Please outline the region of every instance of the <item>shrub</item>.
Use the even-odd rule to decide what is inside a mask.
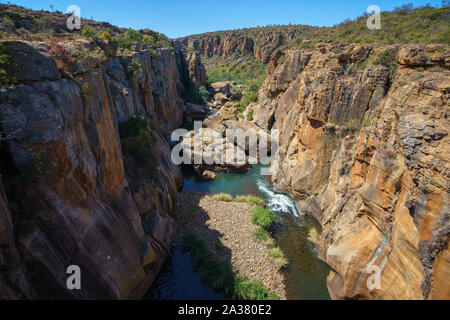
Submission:
[[[143,42],[143,36],[140,32],[130,28],[125,33],[125,37],[130,40],[130,41],[139,43]]]
[[[75,51],[72,55],[73,59],[74,59],[75,63],[79,65],[81,69],[81,72],[87,72],[91,70],[107,60],[105,53],[101,48],[97,47],[91,51],[87,48],[80,49]]]
[[[130,78],[133,76],[140,76],[144,74],[144,69],[143,65],[138,59],[134,58],[133,58],[130,63],[128,67],[128,78]]]
[[[86,83],[83,83],[81,88],[82,94],[82,96],[86,99],[88,99],[94,95],[94,91],[92,89],[89,83],[88,82],[84,82]]]
[[[154,36],[150,35],[144,35],[143,38],[143,42],[149,46],[154,45],[157,43],[157,42]]]
[[[9,84],[10,81],[8,73],[6,69],[12,62],[11,56],[7,53],[5,46],[1,43],[0,44],[0,85],[5,85]]]
[[[246,278],[242,277],[237,277],[235,287],[235,295],[239,297],[243,300],[279,300],[279,298],[273,291],[268,291],[266,287],[259,281],[250,280]]]
[[[94,39],[94,40],[99,38],[98,32],[93,29],[93,28],[88,25],[84,25],[82,29],[82,36],[89,39]]]
[[[264,201],[265,203],[264,199],[258,197],[252,196],[248,196],[248,202],[253,205],[260,206],[264,206]]]
[[[253,121],[254,110],[252,109],[250,109],[247,114],[247,120],[249,121]]]
[[[238,85],[240,84],[246,86],[241,99],[240,104],[245,109],[250,103],[258,101],[258,92],[267,75],[268,69],[264,64],[259,61],[252,55],[248,55],[239,59],[224,59],[214,60],[214,58],[208,58],[204,59],[204,63],[207,67],[207,83],[212,84],[210,83],[225,81],[235,81]],[[208,67],[211,63],[212,67]]]
[[[276,216],[270,209],[257,206],[251,209],[250,212],[252,216],[252,222],[256,224],[265,229],[268,229],[274,222],[276,218]]]
[[[271,256],[274,260],[278,267],[283,268],[287,266],[288,265],[288,261],[285,257],[283,252],[282,252],[280,248],[276,247],[273,247],[273,248],[269,250],[269,252]]]
[[[362,121],[364,120],[358,120],[352,119],[346,122],[347,123],[342,124],[341,129],[344,134],[346,134],[349,132],[357,133],[358,132],[362,130],[364,122]]]
[[[239,103],[240,103],[241,106],[246,107],[251,103],[259,101],[258,100],[258,96],[257,92],[246,92],[242,98]]]
[[[46,152],[45,148],[39,147],[30,149],[32,154],[33,158],[32,162],[21,169],[22,177],[27,181],[33,182],[38,180],[41,177],[45,170],[46,164]]]
[[[209,91],[203,86],[202,85],[199,89],[199,93],[202,98],[205,102],[211,100],[211,96]]]
[[[255,196],[247,195],[245,196],[241,195],[235,197],[234,202],[238,202],[245,203],[243,202],[249,203],[253,205],[260,206],[264,206],[264,199]]]
[[[127,37],[120,35],[118,35],[113,39],[119,43],[119,47],[125,50],[129,50],[131,48],[132,42]]]
[[[269,234],[266,230],[260,227],[255,231],[254,235],[256,239],[260,241],[265,242],[268,240],[270,235]]]
[[[70,67],[74,61],[70,52],[58,44],[58,41],[54,38],[50,41],[51,45],[48,53],[50,54],[55,61],[58,67],[58,68],[62,69],[66,67]]]
[[[388,67],[392,72],[396,65],[396,52],[391,49],[387,49],[382,52],[380,52],[374,61],[375,66],[376,65],[380,65]]]
[[[213,195],[212,199],[216,201],[228,202],[232,202],[233,201],[233,197],[231,195],[223,193],[218,194],[214,195]]]
[[[203,104],[205,103],[204,99],[200,93],[199,90],[194,87],[189,88],[189,89],[182,91],[181,95],[182,99],[188,102],[195,104]]]
[[[128,121],[119,124],[119,128],[121,144],[125,155],[128,156],[132,156],[138,166],[145,167],[155,168],[155,151],[151,144],[151,137],[150,130],[143,115],[134,115]]]
[[[45,174],[49,174],[52,169],[59,168],[60,164],[59,159],[52,159],[48,153],[47,149],[43,146],[39,146],[28,149],[32,155],[32,161],[27,165],[21,168],[20,171],[25,181],[34,182],[38,180],[41,176]]]
[[[149,50],[151,58],[153,59],[157,59],[159,57],[158,53],[155,49],[151,49]]]
[[[225,248],[224,247],[221,241],[219,240],[217,240],[215,246],[216,251],[221,251]]]
[[[414,7],[413,3],[407,3],[409,4],[404,4],[398,7],[394,7],[394,12],[396,12],[402,15],[405,15],[412,11]]]
[[[246,203],[247,201],[247,196],[236,196],[234,200],[234,202],[242,203]]]

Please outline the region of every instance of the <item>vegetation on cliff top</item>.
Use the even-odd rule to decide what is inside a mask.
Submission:
[[[367,14],[365,13],[353,20],[348,19],[341,23],[332,27],[321,27],[302,25],[269,25],[264,27],[248,28],[236,30],[213,32],[190,36],[188,37],[196,39],[227,36],[232,34],[250,37],[257,41],[265,42],[268,34],[277,33],[281,35],[285,44],[291,47],[306,46],[322,42],[339,43],[373,43],[384,44],[407,43],[450,43],[450,29],[447,24],[450,19],[450,7],[447,5],[437,8],[427,5],[415,8],[410,5],[405,5],[395,9],[391,12],[381,11],[381,30],[371,30],[367,28]]]
[[[229,58],[215,57],[211,58],[203,57],[202,61],[207,70],[207,82],[208,84],[225,81],[234,81],[238,85],[244,85],[245,87],[240,104],[242,108],[246,108],[249,104],[258,100],[257,94],[267,75],[268,69],[263,63],[259,61],[252,55],[241,56],[238,52],[233,57]]]
[[[48,41],[53,37],[72,41],[80,39],[85,39],[95,41],[100,41],[117,42],[121,50],[125,52],[134,51],[138,51],[145,48],[158,47],[168,48],[173,50],[170,39],[162,34],[148,29],[142,30],[138,30],[119,28],[108,23],[82,19],[82,29],[71,31],[67,29],[67,20],[69,15],[58,12],[51,12],[42,10],[38,11],[34,11],[20,6],[0,4],[0,37],[11,39],[19,39],[31,41]]]

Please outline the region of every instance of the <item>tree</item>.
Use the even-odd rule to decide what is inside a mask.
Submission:
[[[93,39],[98,38],[98,34],[97,33],[93,28],[88,25],[84,25],[82,29],[82,34],[84,37]]]
[[[125,36],[130,40],[134,42],[142,42],[143,38],[143,36],[140,32],[130,28],[125,32]]]
[[[394,8],[394,12],[396,12],[400,14],[405,15],[413,10],[414,6],[413,3],[406,3],[408,4],[404,4],[398,7],[396,7]]]

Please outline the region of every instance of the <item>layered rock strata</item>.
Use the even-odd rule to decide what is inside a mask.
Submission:
[[[328,288],[334,299],[450,299],[448,238],[450,230],[449,209],[449,167],[450,139],[449,134],[450,51],[446,45],[417,45],[395,46],[357,45],[338,46],[320,45],[316,49],[287,51],[282,59],[277,57],[272,60],[270,73],[259,94],[259,103],[250,106],[254,111],[254,123],[263,128],[280,130],[281,152],[273,182],[277,189],[288,191],[294,196],[303,212],[315,216],[324,228],[318,247],[322,258],[333,268],[328,278]]]

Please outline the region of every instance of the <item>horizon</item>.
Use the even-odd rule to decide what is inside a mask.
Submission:
[[[426,1],[428,0],[410,1],[399,0],[391,1],[384,0],[372,1],[348,1],[344,3],[327,0],[322,1],[321,7],[307,1],[285,0],[276,2],[267,0],[249,0],[244,2],[235,0],[230,0],[226,5],[237,9],[227,16],[217,17],[216,12],[220,12],[221,4],[205,0],[201,0],[189,3],[178,0],[171,2],[129,0],[127,6],[118,6],[116,1],[89,1],[85,0],[73,1],[62,1],[56,4],[48,0],[29,0],[7,1],[0,0],[1,4],[9,4],[21,6],[29,9],[51,11],[51,5],[56,10],[65,13],[68,6],[77,4],[81,9],[82,18],[105,22],[124,28],[143,29],[147,28],[164,34],[170,38],[176,38],[205,33],[258,27],[272,25],[305,25],[323,27],[330,27],[340,23],[347,19],[354,19],[363,14],[370,5],[378,5],[382,11],[391,11],[402,4],[413,3],[415,7],[426,5],[441,6],[442,0]],[[246,12],[252,10],[252,15],[248,16]],[[140,6],[140,10],[136,10],[136,6]],[[288,5],[291,10],[285,10]]]

